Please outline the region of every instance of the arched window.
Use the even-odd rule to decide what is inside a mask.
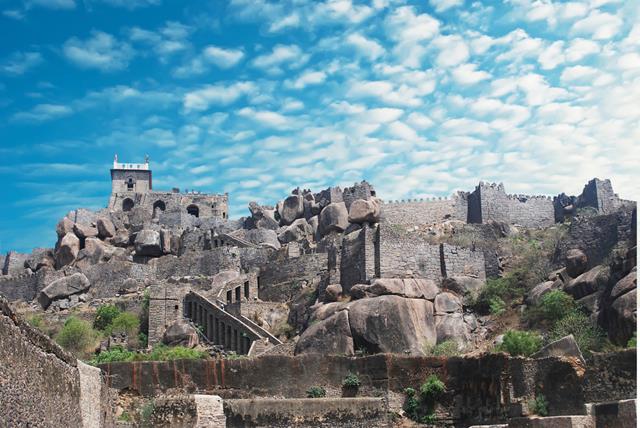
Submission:
[[[122,210],[126,212],[131,211],[134,206],[134,202],[132,199],[128,198],[127,198],[123,200],[122,205]]]
[[[159,200],[153,203],[153,217],[156,218],[160,215],[160,213],[165,211],[166,207],[165,203],[161,200]]]
[[[225,219],[226,219],[226,214],[224,211],[222,214],[222,218]]]
[[[187,208],[187,213],[196,217],[199,217],[199,208],[195,205],[189,205]]]
[[[129,177],[126,183],[127,183],[127,190],[129,191],[133,191],[134,189],[135,182],[133,178],[131,177]]]

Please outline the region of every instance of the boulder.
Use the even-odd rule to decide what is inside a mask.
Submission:
[[[549,292],[554,289],[555,281],[547,281],[536,285],[533,289],[529,291],[524,302],[528,305],[536,305],[540,302],[542,297]]]
[[[179,319],[167,327],[162,338],[163,343],[169,346],[183,346],[191,348],[196,346],[199,342],[198,333],[194,327],[184,319]]]
[[[48,267],[52,268],[55,266],[54,253],[49,249],[37,249],[32,252],[30,257],[24,262],[24,267],[31,269],[34,272],[44,267]]]
[[[425,279],[407,279],[385,278],[378,278],[369,286],[364,290],[371,295],[397,295],[409,298],[419,298],[433,300],[440,291],[433,280]]]
[[[82,293],[89,289],[90,283],[86,276],[82,273],[76,273],[70,276],[63,277],[52,282],[43,289],[38,296],[38,300],[44,309],[48,308],[52,301],[68,297],[70,295]]]
[[[436,314],[452,313],[457,312],[462,312],[462,304],[459,297],[454,294],[447,292],[442,292],[435,297],[434,305]]]
[[[324,297],[324,301],[328,303],[331,302],[335,302],[341,297],[342,293],[342,288],[340,284],[331,284],[326,287]]]
[[[612,289],[610,296],[613,300],[624,294],[632,290],[637,288],[637,270],[635,266],[628,275],[624,277],[618,281]]]
[[[313,236],[313,229],[304,218],[299,218],[294,221],[281,232],[278,236],[278,240],[283,244],[287,243],[301,240],[306,238],[308,239]]]
[[[275,208],[268,206],[263,206],[259,205],[255,202],[249,202],[249,210],[251,213],[250,224],[250,228],[264,228],[273,230],[277,229],[279,225],[275,218]]]
[[[340,311],[348,309],[348,303],[342,302],[332,302],[328,303],[315,305],[311,308],[313,311],[310,317],[310,322],[315,322],[324,320],[332,316],[336,313]]]
[[[332,203],[326,206],[321,212],[319,216],[319,223],[318,228],[320,236],[324,236],[333,231],[342,232],[349,226],[347,208],[343,202],[340,203]]]
[[[303,217],[304,213],[303,198],[301,195],[291,195],[284,200],[282,204],[280,215],[280,221],[282,225],[289,225],[299,218]]]
[[[129,246],[131,244],[130,240],[131,241],[129,233],[125,230],[118,230],[115,236],[110,240],[112,244],[112,245],[125,248]]]
[[[567,252],[566,259],[566,268],[567,272],[572,278],[576,278],[587,270],[588,266],[588,259],[586,254],[582,250],[576,249],[572,249]]]
[[[58,239],[60,239],[66,235],[68,233],[73,233],[73,229],[74,223],[69,218],[65,216],[58,223],[56,227],[56,232],[58,236]]]
[[[329,355],[333,354],[344,355],[354,355],[354,345],[349,322],[349,317],[346,311],[340,311],[323,320],[310,325],[302,334],[296,344],[295,350],[295,354],[313,353]]]
[[[113,223],[110,219],[104,217],[100,217],[96,222],[96,226],[98,231],[98,236],[102,239],[113,237],[116,235],[116,229]]]
[[[465,346],[468,341],[469,341],[470,337],[471,326],[464,322],[464,318],[462,313],[450,313],[446,314],[436,314],[435,319],[435,324],[437,339],[437,343],[441,343],[448,340],[453,340],[461,346]]]
[[[614,300],[608,312],[607,319],[607,325],[609,337],[614,343],[624,346],[636,330],[637,322],[637,288],[621,295]]]
[[[256,229],[247,230],[243,238],[254,244],[262,246],[269,247],[276,249],[282,248],[279,239],[278,241],[278,236],[275,230],[264,228],[260,228]]]
[[[363,223],[376,223],[380,221],[380,201],[376,198],[372,198],[368,200],[358,199],[352,202],[349,208],[348,221],[352,223],[362,224]]]
[[[569,294],[575,299],[579,299],[583,297],[596,292],[596,291],[605,289],[610,279],[610,271],[608,266],[604,266],[597,266],[573,279],[563,285],[563,290]]]
[[[365,284],[355,284],[349,289],[349,293],[354,300],[372,296],[372,295],[368,293],[369,285]]]
[[[318,215],[311,217],[308,221],[309,225],[311,226],[312,232],[314,237],[317,236],[318,231],[319,219]]]
[[[312,194],[306,194],[303,202],[304,218],[308,220],[312,217],[320,214],[321,208],[319,203],[315,202]]]
[[[563,357],[572,357],[577,358],[584,363],[585,361],[578,345],[573,335],[569,335],[550,343],[531,356],[531,358]]]
[[[461,296],[464,296],[465,300],[470,302],[475,300],[480,294],[485,285],[485,281],[475,277],[465,276],[454,276],[443,279],[442,283],[442,288],[449,290]]]
[[[160,232],[161,246],[163,254],[170,254],[171,252],[171,231],[167,229],[161,229]]]
[[[163,254],[160,233],[154,230],[144,229],[137,233],[134,243],[135,245],[136,255],[143,256],[148,256],[155,257],[160,256]]]
[[[75,234],[71,233],[67,233],[60,241],[57,249],[55,253],[55,261],[56,269],[59,269],[73,262],[77,256],[80,250],[80,240]]]
[[[73,230],[77,237],[81,239],[84,239],[92,237],[98,237],[98,231],[96,227],[88,225],[77,223],[73,226]]]
[[[354,343],[366,349],[368,353],[375,353],[379,352],[418,355],[424,355],[425,345],[433,345],[437,342],[433,312],[433,305],[429,300],[403,298],[399,296],[388,295],[357,300],[348,305],[348,319]]]

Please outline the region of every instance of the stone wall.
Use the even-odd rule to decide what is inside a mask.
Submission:
[[[15,315],[4,298],[0,298],[0,413],[2,426],[58,427],[99,427],[112,425],[111,400],[114,398],[106,388],[99,370],[79,363],[73,356],[63,350],[42,333],[26,324]]]
[[[291,300],[298,292],[302,288],[311,285],[317,285],[327,276],[328,262],[328,257],[327,253],[315,253],[303,254],[298,257],[292,258],[288,258],[279,253],[271,257],[268,262],[263,265],[260,270],[258,284],[258,294],[260,299],[266,301],[274,301],[283,302]]]
[[[467,200],[466,195],[462,192],[458,192],[450,198],[435,198],[428,200],[387,201],[382,205],[381,212],[381,218],[388,223],[409,226],[440,223],[449,220],[467,221]]]
[[[64,276],[64,272],[55,270],[48,268],[42,268],[35,273],[28,271],[16,275],[0,276],[0,295],[2,295],[11,301],[19,300],[32,301],[43,288],[54,280]]]
[[[340,398],[334,399],[328,398],[304,399],[263,399],[259,400],[233,399],[224,401],[224,409],[228,426],[240,428],[248,427],[265,428],[313,427],[322,428],[344,427],[353,428],[391,427],[386,404],[383,398]]]
[[[221,195],[213,194],[185,193],[163,192],[148,192],[143,190],[138,192],[116,192],[112,193],[109,203],[109,209],[116,211],[122,211],[123,207],[123,201],[130,198],[134,203],[134,207],[138,207],[144,210],[144,219],[149,220],[163,212],[180,212],[187,213],[187,207],[194,206],[198,208],[198,218],[210,218],[212,217],[224,219],[228,218],[228,194]],[[165,208],[154,212],[154,208],[160,206]]]
[[[361,382],[358,396],[374,396],[385,397],[391,411],[400,409],[404,401],[404,388],[409,387],[418,388],[430,374],[435,374],[446,383],[447,392],[441,401],[445,415],[460,425],[504,421],[509,415],[516,416],[526,412],[526,403],[540,393],[549,399],[549,410],[552,415],[573,414],[585,414],[584,403],[589,400],[601,401],[605,397],[635,398],[635,371],[626,373],[628,385],[621,389],[604,376],[583,375],[585,369],[578,362],[556,358],[546,358],[537,360],[509,357],[505,354],[493,354],[463,358],[412,357],[399,355],[382,354],[356,358],[307,354],[293,357],[276,355],[236,360],[197,360],[174,362],[141,362],[104,364],[102,368],[109,374],[110,385],[120,390],[129,389],[145,396],[155,395],[164,391],[185,390],[212,393],[228,398],[252,398],[265,397],[304,398],[310,386],[324,386],[329,398],[342,396],[342,382],[349,372],[357,374]],[[621,361],[615,357],[608,357],[608,373],[623,372],[635,354],[635,349]]]
[[[486,223],[490,220],[512,224],[516,224],[526,227],[545,227],[555,224],[555,214],[553,201],[550,197],[542,196],[512,195],[507,195],[502,184],[490,184],[481,182],[469,197],[469,204],[468,221],[475,223]]]
[[[619,400],[633,398],[637,397],[637,353],[635,348],[615,353],[595,354],[588,359],[584,380],[584,391],[586,402],[602,402]]]
[[[225,428],[226,424],[226,420],[223,409],[222,401],[220,397],[208,395],[187,395],[183,396],[160,397],[153,400],[153,410],[149,420],[150,426],[156,427],[177,428]]]
[[[347,293],[354,284],[366,284],[377,275],[379,268],[379,254],[377,249],[378,235],[378,228],[370,227],[366,226],[362,228],[344,236],[342,242],[339,267],[340,271],[340,283],[344,292]]]

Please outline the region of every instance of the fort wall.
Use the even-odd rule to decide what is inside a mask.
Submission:
[[[392,224],[404,225],[408,226],[440,223],[449,220],[467,221],[468,204],[466,194],[461,191],[448,198],[419,199],[396,201],[386,201],[382,204],[381,213],[382,220]]]

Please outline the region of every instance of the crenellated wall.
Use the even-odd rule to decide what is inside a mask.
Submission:
[[[382,220],[392,224],[405,225],[409,226],[440,223],[449,220],[457,220],[466,222],[468,208],[467,195],[463,192],[458,192],[449,198],[418,199],[397,201],[386,201],[382,204],[381,213]]]

